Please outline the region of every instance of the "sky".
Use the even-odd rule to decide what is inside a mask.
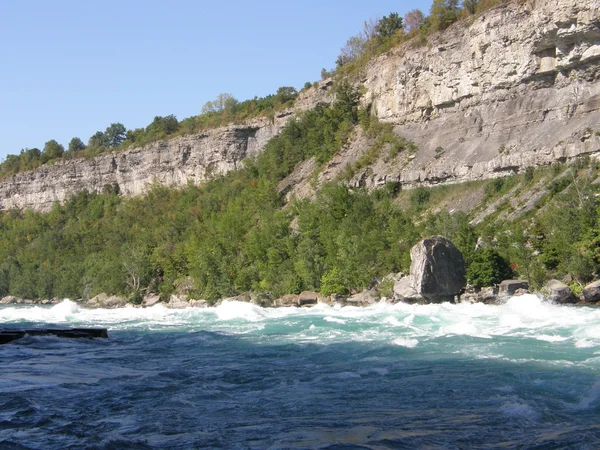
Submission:
[[[397,12],[402,16],[411,9],[418,8],[427,13],[431,2],[427,0],[301,0],[258,0],[253,2],[238,0],[172,0],[168,1],[108,0],[0,0],[0,160],[25,148],[43,148],[46,141],[54,139],[66,147],[71,138],[77,136],[85,142],[97,131],[103,131],[112,123],[119,122],[129,129],[145,127],[157,116],[173,114],[180,120],[200,113],[202,106],[220,93],[230,93],[239,101],[275,93],[279,86],[292,86],[299,90],[306,82],[319,80],[321,68],[333,69],[336,59],[348,38],[361,32],[364,21]]]

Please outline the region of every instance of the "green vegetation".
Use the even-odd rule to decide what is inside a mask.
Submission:
[[[468,268],[467,279],[469,283],[476,287],[491,286],[495,284],[499,284],[502,280],[511,279],[513,276],[513,272],[507,260],[499,254],[495,249],[485,248],[476,252]]]
[[[429,18],[414,9],[402,19],[395,12],[376,22],[366,24],[364,34],[350,39],[338,59],[333,105],[322,104],[290,120],[278,136],[270,141],[260,155],[246,162],[243,168],[202,185],[173,189],[154,184],[146,196],[127,199],[119,196],[119,185],[107,185],[99,195],[82,192],[47,213],[8,211],[0,213],[0,296],[9,294],[29,298],[87,298],[102,292],[127,295],[132,302],[139,302],[143,295],[151,291],[166,299],[175,291],[210,300],[250,291],[267,298],[314,289],[324,294],[346,294],[369,287],[389,273],[409,270],[409,249],[422,237],[439,233],[451,239],[464,255],[469,280],[475,286],[489,285],[513,276],[528,278],[536,288],[552,277],[567,280],[576,289],[600,275],[599,186],[591,182],[599,176],[599,168],[586,158],[571,167],[556,163],[548,169],[528,168],[524,174],[461,185],[402,190],[400,184],[391,182],[372,192],[351,188],[342,183],[383,157],[385,163],[403,153],[415,154],[417,145],[396,135],[391,125],[378,122],[368,111],[358,111],[359,92],[344,76],[355,74],[369,58],[405,40],[443,29],[466,14],[476,14],[499,1],[466,1],[434,0]],[[223,94],[205,104],[200,115],[180,121],[173,115],[156,117],[147,127],[129,131],[118,122],[91,136],[86,144],[75,136],[66,148],[52,139],[42,149],[26,149],[0,163],[0,176],[6,176],[66,158],[92,157],[100,153],[156,141],[262,115],[270,116],[292,105],[298,94],[293,87],[280,87],[275,95],[239,102],[231,94]],[[334,182],[323,185],[312,200],[292,200],[287,206],[276,186],[302,161],[313,158],[321,167],[337,153],[360,126],[372,146]],[[524,214],[515,214],[515,200],[540,184],[547,188],[534,207]],[[466,212],[447,213],[458,197],[480,191],[481,208]],[[474,226],[472,219],[492,204],[496,210]],[[394,282],[388,280],[379,286],[380,295],[388,296]],[[441,158],[445,150],[438,146],[433,157]]]
[[[324,187],[313,202],[297,201],[288,209],[282,209],[282,199],[276,188],[277,182],[288,174],[298,162],[310,157],[325,161],[338,151],[357,120],[357,95],[350,85],[342,83],[337,86],[337,102],[330,107],[320,106],[290,122],[279,136],[269,142],[264,152],[241,169],[199,187],[190,185],[181,191],[155,185],[145,197],[126,199],[118,196],[118,186],[107,186],[101,194],[80,193],[62,205],[56,204],[48,214],[12,211],[1,213],[0,221],[0,295],[11,294],[23,297],[89,297],[101,292],[126,294],[135,302],[146,292],[158,292],[165,298],[192,277],[191,295],[202,298],[213,299],[250,290],[275,295],[307,289],[323,289],[335,292],[367,287],[376,276],[407,268],[407,252],[418,236],[408,216],[391,206],[391,197],[387,190],[374,194],[351,190],[342,184],[331,184]],[[297,231],[290,226],[292,219],[297,221]]]
[[[80,193],[47,213],[8,211],[0,214],[0,293],[32,298],[65,297],[89,297],[102,292],[127,295],[132,302],[139,302],[144,293],[155,292],[166,298],[176,291],[211,300],[253,290],[264,298],[315,289],[325,294],[346,294],[369,287],[389,273],[409,270],[409,249],[424,235],[445,234],[461,250],[468,266],[468,279],[474,286],[483,286],[511,276],[528,278],[536,288],[552,277],[570,279],[576,288],[596,277],[600,268],[600,247],[598,186],[591,183],[598,175],[598,168],[586,160],[572,167],[558,165],[545,169],[526,170],[525,174],[470,184],[401,190],[399,185],[391,182],[370,193],[335,182],[324,185],[313,200],[293,200],[286,208],[276,185],[301,161],[311,157],[323,163],[337,152],[363,119],[357,110],[357,93],[348,83],[336,84],[337,102],[330,106],[321,105],[289,122],[280,135],[269,142],[263,153],[238,170],[201,186],[190,185],[178,190],[154,185],[146,196],[128,199],[119,196],[119,186],[107,185],[101,194]],[[516,218],[510,216],[512,198],[539,182],[548,187],[543,207]],[[439,205],[475,191],[482,191],[483,206],[469,213],[449,213]],[[470,223],[473,216],[488,205],[498,202],[506,206],[475,226]],[[365,129],[375,139],[387,141],[388,126],[374,122]],[[384,296],[390,289],[390,281],[379,289]],[[483,249],[475,250],[478,239],[484,243]]]

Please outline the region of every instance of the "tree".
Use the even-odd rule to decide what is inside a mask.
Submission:
[[[443,30],[452,24],[457,18],[459,0],[433,0],[431,8],[431,15],[435,28],[439,30]]]
[[[159,116],[155,116],[153,122],[147,127],[146,131],[153,131],[161,133],[168,135],[175,133],[179,127],[179,123],[175,115],[172,114],[164,117]]]
[[[113,123],[108,127],[106,129],[104,135],[106,139],[106,142],[109,147],[118,147],[124,141],[126,134],[126,129],[124,125],[120,123]]]
[[[89,138],[88,142],[88,146],[90,147],[99,148],[104,146],[107,145],[107,138],[103,132],[99,131],[97,131],[94,135]]]
[[[55,140],[53,139],[47,142],[46,141],[44,148],[42,152],[41,157],[42,164],[55,159],[62,157],[64,151],[64,147]]]
[[[463,8],[465,8],[470,14],[474,14],[477,9],[477,5],[479,4],[479,0],[463,0]]]
[[[298,94],[295,88],[288,86],[283,86],[278,88],[276,95],[277,101],[281,104],[287,103],[287,102],[295,99]]]
[[[418,30],[421,25],[424,21],[425,16],[421,10],[417,9],[413,9],[407,13],[404,17],[404,28],[407,33],[409,33],[414,30]]]
[[[220,93],[214,101],[210,101],[206,102],[202,109],[202,114],[205,114],[225,111],[228,112],[233,112],[233,111],[238,103],[238,100],[234,98],[231,94],[227,93]]]
[[[388,38],[394,36],[397,32],[403,28],[403,19],[397,14],[399,13],[394,12],[389,15],[382,18],[377,25],[376,29],[378,36],[384,38]]]
[[[509,279],[513,277],[513,272],[508,261],[499,254],[496,250],[489,248],[483,248],[476,252],[470,265],[467,270],[467,278],[469,283],[476,287],[490,286],[499,283],[505,279]]]
[[[358,58],[364,51],[365,47],[366,39],[361,35],[357,35],[348,39],[345,45],[341,50],[341,52],[336,61],[336,65],[339,67]]]
[[[77,137],[73,137],[69,143],[68,146],[67,154],[71,157],[76,155],[79,151],[84,150],[86,147],[82,140],[81,139]]]
[[[16,171],[23,170],[32,170],[38,167],[41,163],[41,151],[35,147],[31,149],[22,149],[20,155],[16,159],[18,166]],[[5,163],[6,165],[9,161],[9,157],[7,155],[7,159]]]
[[[463,0],[462,4],[464,9],[470,13],[471,14],[475,14],[478,3],[479,5],[479,0]]]

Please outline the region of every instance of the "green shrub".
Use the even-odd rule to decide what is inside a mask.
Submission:
[[[467,279],[469,283],[476,287],[490,286],[497,284],[506,279],[513,278],[513,272],[508,261],[499,254],[496,250],[489,248],[484,248],[475,253],[472,261],[467,270]]]

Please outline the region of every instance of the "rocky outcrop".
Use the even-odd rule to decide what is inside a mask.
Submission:
[[[499,176],[519,171],[528,166],[547,164],[600,152],[600,128],[600,0],[515,1],[487,11],[474,18],[472,22],[457,23],[443,33],[435,35],[424,46],[412,41],[376,59],[369,65],[364,85],[368,92],[363,100],[381,120],[394,124],[396,133],[417,142],[417,153],[401,155],[395,162],[381,160],[368,171],[359,173],[353,180],[357,185],[376,186],[391,181],[409,185],[420,183],[430,184],[459,182]]]
[[[352,185],[374,188],[391,181],[408,187],[420,184],[454,183],[508,175],[532,166],[570,160],[587,155],[600,155],[600,0],[520,0],[498,6],[432,36],[423,44],[414,39],[371,61],[361,82],[365,92],[362,105],[383,121],[393,124],[395,133],[417,144],[393,157],[384,151],[369,167],[363,167],[349,180]],[[168,185],[201,183],[213,176],[235,169],[243,159],[261,151],[268,139],[276,135],[296,111],[289,110],[271,120],[264,118],[207,131],[199,135],[181,137],[88,160],[68,161],[0,180],[0,209],[29,207],[44,211],[82,189],[97,192],[107,185],[118,184],[122,194],[133,195],[145,192],[153,181]],[[317,179],[321,182],[337,177],[350,164],[359,160],[369,147],[368,139],[358,133],[325,167]],[[281,192],[302,197],[311,195],[309,180],[316,164],[308,160],[278,186]],[[304,91],[296,104],[296,110],[308,109],[327,98],[327,81],[317,88]]]
[[[157,142],[144,146],[100,155],[93,159],[80,159],[63,161],[44,166],[35,171],[22,173],[0,180],[0,210],[15,208],[29,208],[41,211],[48,211],[54,202],[62,202],[74,194],[81,191],[100,192],[107,186],[118,186],[121,194],[132,196],[145,193],[153,183],[170,186],[182,186],[188,183],[198,184],[240,167],[242,160],[260,153],[268,141],[279,133],[282,128],[296,113],[313,107],[319,102],[328,101],[328,89],[331,82],[322,82],[318,87],[302,92],[297,100],[294,108],[281,112],[275,118],[259,117],[240,124],[233,124],[200,133]]]
[[[411,260],[410,275],[413,281],[412,287],[425,299],[430,302],[437,303],[448,301],[453,302],[455,296],[461,293],[466,283],[466,266],[462,254],[447,238],[440,236],[435,236],[424,239],[411,249]]]

